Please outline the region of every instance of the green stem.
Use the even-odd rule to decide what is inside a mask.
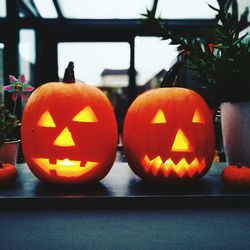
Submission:
[[[14,103],[13,114],[14,116],[16,112],[17,101],[18,97],[18,95],[19,93],[17,91],[16,96],[16,98]]]

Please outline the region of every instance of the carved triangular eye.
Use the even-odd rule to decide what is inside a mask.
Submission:
[[[56,127],[56,126],[52,117],[50,113],[48,112],[50,111],[45,111],[41,116],[39,120],[38,121],[37,125],[43,127]]]
[[[199,123],[204,124],[205,122],[204,118],[200,110],[198,109],[196,109],[193,116],[192,121],[194,123]]]
[[[80,122],[98,122],[98,120],[96,116],[90,106],[87,106],[79,112],[75,117],[74,115],[73,121]]]
[[[156,124],[166,123],[166,119],[164,114],[162,110],[161,109],[157,111],[157,112],[154,116],[151,122],[151,123]]]

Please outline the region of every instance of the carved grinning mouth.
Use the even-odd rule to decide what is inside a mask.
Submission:
[[[50,163],[49,159],[47,158],[33,158],[34,162],[42,169],[47,173],[50,174],[55,174],[59,176],[70,177],[77,177],[85,174],[90,171],[98,165],[98,162],[94,162],[88,161],[83,165],[81,165],[81,161],[77,161],[66,159],[61,160],[59,159],[56,160],[55,164]]]
[[[190,177],[194,176],[196,174],[200,174],[204,169],[206,165],[205,159],[203,157],[199,162],[198,158],[194,158],[192,162],[188,163],[185,158],[182,158],[179,162],[175,163],[171,158],[167,159],[164,163],[160,156],[155,157],[155,158],[150,160],[148,156],[146,155],[145,155],[141,162],[146,172],[152,172],[155,177],[159,172],[160,171],[165,175],[163,176],[168,177],[172,172],[176,175],[181,178],[185,176],[186,175]]]

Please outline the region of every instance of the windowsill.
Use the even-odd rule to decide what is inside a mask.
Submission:
[[[54,208],[120,208],[163,208],[178,207],[182,208],[189,207],[195,208],[206,207],[249,207],[250,203],[250,191],[232,190],[225,186],[221,180],[221,172],[226,163],[214,163],[208,173],[201,179],[194,183],[180,186],[158,186],[141,181],[130,169],[127,163],[115,162],[109,174],[97,184],[76,186],[54,186],[43,183],[36,178],[30,171],[26,164],[17,164],[18,178],[14,185],[0,190],[0,205],[1,209],[31,209]]]

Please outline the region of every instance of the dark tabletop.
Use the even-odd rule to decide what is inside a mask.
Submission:
[[[16,184],[0,190],[0,250],[13,250],[80,249],[116,250],[125,249],[145,250],[178,249],[192,250],[199,249],[227,249],[246,250],[250,249],[250,222],[249,191],[231,190],[224,185],[221,180],[221,172],[226,163],[219,163],[213,164],[209,172],[199,181],[193,184],[181,186],[156,186],[142,181],[131,171],[126,163],[116,162],[108,175],[96,185],[72,187],[51,186],[41,182],[33,176],[26,164],[17,164],[18,178]]]
[[[190,207],[194,208],[203,207],[249,207],[250,201],[250,190],[233,190],[224,185],[221,179],[221,170],[225,167],[226,163],[214,163],[207,174],[202,178],[196,182],[179,185],[160,185],[144,182],[131,171],[127,163],[115,162],[111,170],[107,176],[98,183],[89,185],[73,186],[57,186],[44,183],[37,179],[30,171],[26,164],[17,164],[18,176],[17,181],[13,185],[0,190],[0,208],[15,208],[19,209],[24,208],[50,208],[54,206],[69,208],[130,208],[141,208]]]

